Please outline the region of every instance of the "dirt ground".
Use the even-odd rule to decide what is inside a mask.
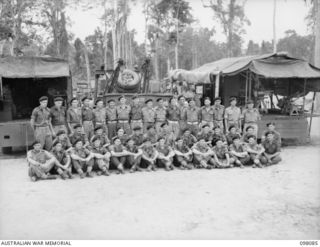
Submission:
[[[207,170],[175,171],[169,172],[161,171],[150,173],[149,172],[82,179],[76,178],[72,180],[41,181],[34,183],[28,179],[25,159],[0,159],[0,239],[7,239],[320,239],[320,146],[306,146],[304,147],[288,147],[283,149],[283,162],[279,165],[262,169],[251,169]]]

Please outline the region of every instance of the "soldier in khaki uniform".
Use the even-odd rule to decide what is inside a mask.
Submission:
[[[194,154],[194,163],[196,168],[202,168],[211,169],[214,167],[215,163],[214,158],[213,159],[214,154],[206,142],[204,138],[200,138],[196,144],[192,147],[192,150]]]
[[[126,134],[131,134],[131,130],[129,122],[131,109],[130,105],[127,105],[126,103],[126,99],[124,96],[120,96],[119,98],[120,106],[119,104],[116,108],[118,124],[117,122],[117,128],[123,128]]]
[[[175,153],[171,147],[165,144],[165,139],[164,137],[160,137],[158,140],[158,144],[156,145],[156,149],[158,152],[157,162],[157,166],[161,168],[162,168],[163,166],[166,171],[174,170],[173,162],[173,158],[175,154]]]
[[[200,108],[196,106],[194,99],[190,99],[189,102],[189,107],[186,109],[184,118],[185,117],[188,129],[190,129],[191,133],[196,136],[199,132],[200,114]]]
[[[228,130],[230,125],[232,125],[236,126],[237,130],[241,133],[241,112],[240,108],[236,106],[237,102],[237,100],[235,97],[231,97],[229,101],[230,101],[230,106],[225,109],[225,116],[224,114],[225,126],[226,130]]]
[[[94,130],[94,126],[93,122],[94,118],[93,110],[90,106],[90,104],[91,98],[87,97],[85,97],[82,99],[83,105],[81,109],[82,122],[83,128],[85,133],[89,139],[93,136]]]
[[[169,106],[166,110],[166,118],[168,122],[170,130],[174,133],[175,138],[177,138],[179,136],[180,132],[179,120],[181,115],[180,110],[177,105],[177,101],[176,98],[172,97],[169,101]]]
[[[27,155],[27,159],[29,167],[28,173],[31,180],[35,182],[39,179],[55,179],[58,177],[49,173],[54,166],[59,164],[52,154],[42,149],[42,145],[41,145],[40,141],[36,140],[33,144],[33,150],[28,151]]]
[[[67,132],[66,121],[66,111],[65,107],[62,106],[63,100],[63,98],[61,97],[55,97],[54,100],[54,105],[50,110],[51,123],[54,131],[54,136],[59,130],[63,130]]]
[[[214,111],[212,106],[211,105],[211,101],[209,97],[206,97],[204,100],[204,106],[202,106],[200,110],[201,122],[201,127],[206,124],[209,125],[210,129],[213,129],[214,125],[213,123],[214,117]]]
[[[39,99],[40,105],[33,110],[31,117],[30,123],[32,128],[34,132],[35,139],[40,141],[41,145],[45,150],[50,151],[52,147],[52,137],[54,132],[52,128],[51,122],[50,111],[48,107],[47,106],[48,102],[48,98],[47,96],[43,96]]]
[[[155,107],[155,127],[158,134],[160,133],[161,128],[161,124],[165,123],[166,121],[166,107],[164,106],[164,102],[162,98],[158,98],[157,101],[158,105],[159,106]]]
[[[106,125],[106,109],[104,106],[103,100],[100,98],[96,100],[96,106],[94,110],[93,109],[94,120],[93,118],[94,128],[101,126],[106,134],[108,134],[108,129]]]
[[[110,175],[109,170],[110,154],[107,149],[103,146],[101,142],[101,138],[98,136],[94,136],[91,143],[92,143],[92,147],[91,145],[90,150],[92,154],[94,162],[93,169],[96,170],[98,175],[103,175],[108,176]]]
[[[107,101],[109,105],[110,106],[106,107],[106,116],[108,131],[108,136],[110,140],[116,135],[117,131],[117,112],[115,102],[113,99],[111,99]]]
[[[94,164],[93,155],[88,149],[83,146],[83,143],[81,139],[77,139],[74,143],[74,147],[71,151],[71,156],[72,164],[74,168],[78,173],[80,176],[80,178],[85,178],[86,176],[91,177],[93,177],[92,169]]]
[[[247,165],[250,160],[250,157],[248,153],[246,148],[246,144],[241,143],[239,137],[235,136],[234,138],[233,136],[233,144],[230,145],[230,152],[231,156],[234,160],[234,165],[240,166],[240,168],[244,168],[244,165]]]
[[[254,108],[254,103],[252,100],[248,100],[250,101],[247,101],[247,108],[243,110],[242,114],[242,118],[244,123],[243,130],[245,131],[248,126],[252,126],[254,130],[254,134],[257,138],[258,130],[258,121],[261,119],[260,114],[257,108]]]
[[[193,167],[193,162],[192,164],[193,157],[193,153],[189,147],[183,142],[183,139],[179,138],[176,140],[176,144],[174,148],[175,155],[174,160],[174,164],[181,169],[192,169]]]
[[[140,100],[138,96],[136,95],[135,94],[132,98],[133,102],[131,109],[130,115],[130,119],[131,129],[132,131],[136,126],[143,128],[143,124],[142,119],[143,118],[142,113],[142,107],[140,104]]]
[[[182,133],[181,131],[184,130],[187,126],[186,117],[185,119],[186,112],[189,107],[185,104],[187,104],[185,97],[182,95],[181,94],[178,98],[178,106],[180,110],[180,119],[179,123],[180,127],[180,134]]]
[[[66,115],[67,120],[67,124],[69,131],[70,134],[72,134],[74,130],[74,126],[78,124],[80,124],[81,127],[82,125],[81,109],[78,105],[78,101],[76,98],[72,98],[70,102],[70,106],[67,111],[67,117]]]
[[[219,126],[221,129],[223,133],[224,131],[224,121],[223,123],[225,107],[222,105],[221,104],[221,99],[222,98],[218,97],[214,99],[214,104],[212,108],[213,108],[214,114],[214,126]]]
[[[154,126],[155,120],[155,111],[153,107],[153,103],[152,99],[149,99],[145,101],[146,107],[145,106],[142,110],[143,126],[144,132],[146,132],[149,125],[150,126]]]

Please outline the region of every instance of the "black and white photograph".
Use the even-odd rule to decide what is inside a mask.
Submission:
[[[274,240],[272,246],[320,246],[320,0],[0,0],[0,243],[5,246],[37,245],[42,246],[105,246],[109,240],[210,240],[211,244],[228,244],[235,246],[246,243],[266,244],[265,240]]]

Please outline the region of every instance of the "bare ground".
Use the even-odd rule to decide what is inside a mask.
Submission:
[[[279,165],[262,169],[255,169],[205,170],[177,171],[169,172],[161,171],[150,173],[140,173],[83,179],[44,181],[33,183],[28,180],[25,158],[0,160],[0,239],[7,239],[320,239],[320,146],[308,146],[306,147],[290,147],[283,150],[283,162]]]

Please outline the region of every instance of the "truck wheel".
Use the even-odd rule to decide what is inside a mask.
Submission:
[[[3,147],[2,150],[3,155],[4,154],[8,154],[12,153],[12,147]]]

